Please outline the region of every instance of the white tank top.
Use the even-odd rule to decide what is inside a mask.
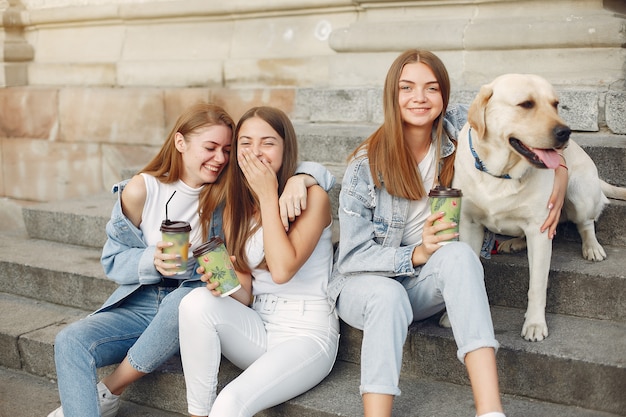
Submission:
[[[252,265],[258,265],[264,257],[263,240],[263,231],[261,227],[246,243],[246,254],[252,269],[253,283],[253,295],[266,294],[273,294],[285,298],[303,300],[313,300],[326,299],[327,287],[332,268],[333,254],[331,223],[323,231],[317,245],[309,258],[289,282],[280,285],[273,282],[270,272],[265,269],[253,269]]]
[[[193,189],[180,180],[169,184],[163,183],[151,175],[142,173],[147,191],[140,227],[147,245],[154,246],[157,242],[162,240],[160,226],[166,215],[165,211],[166,203],[176,190],[175,194],[167,206],[169,220],[176,221],[187,221],[191,224],[189,257],[192,258],[192,252],[202,241],[200,222],[198,213],[199,195],[203,187]]]

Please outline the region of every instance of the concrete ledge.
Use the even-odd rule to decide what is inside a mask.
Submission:
[[[547,294],[546,311],[552,313],[626,322],[626,305],[620,301],[626,294],[626,282],[624,275],[623,247],[604,245],[608,258],[601,262],[586,261],[582,256],[580,243],[558,240],[553,243],[552,261],[550,270]],[[529,277],[527,251],[518,253],[493,255],[490,260],[483,260],[486,286],[490,304],[517,308],[525,310],[527,305],[528,281]]]
[[[0,314],[3,318],[0,324],[0,366],[16,369],[26,368],[30,372],[38,375],[55,376],[54,361],[51,369],[49,360],[53,358],[51,342],[61,326],[78,318],[85,311],[41,302],[30,298],[18,297],[0,291]],[[31,348],[36,345],[35,341],[49,345],[39,357]],[[43,329],[52,329],[52,332],[43,337],[36,336]],[[30,341],[25,346],[21,343],[29,337]],[[28,355],[22,359],[23,354]]]
[[[581,146],[585,151],[595,162],[600,178],[614,185],[626,187],[626,171],[624,168],[626,165],[626,135],[616,135],[605,132],[600,132],[596,134],[584,133],[581,132],[572,134],[571,139]]]
[[[14,237],[4,243],[0,242],[0,288],[13,294],[58,304],[92,311],[99,308],[102,304],[117,287],[116,283],[106,278],[100,262],[101,250],[47,241]]]
[[[97,195],[75,199],[63,200],[24,207],[22,211],[28,235],[34,239],[45,239],[75,245],[80,245],[101,250],[106,240],[105,228],[117,197],[111,193],[102,193]]]
[[[607,91],[605,108],[607,125],[611,131],[617,134],[626,134],[626,91],[619,91],[613,90],[608,92]]]

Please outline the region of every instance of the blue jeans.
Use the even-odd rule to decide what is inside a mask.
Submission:
[[[100,417],[99,404],[96,386],[98,382],[96,368],[121,362],[128,355],[131,366],[143,373],[150,373],[179,350],[178,326],[178,306],[181,299],[196,287],[205,284],[198,281],[184,285],[192,285],[177,288],[154,285],[142,286],[114,308],[91,315],[67,326],[56,335],[54,350],[59,392],[65,417]]]
[[[337,301],[337,311],[342,320],[353,327],[363,330],[361,354],[361,394],[372,393],[399,395],[398,383],[401,368],[403,348],[411,321],[428,318],[446,307],[457,346],[457,357],[463,362],[466,354],[482,347],[498,348],[499,344],[495,339],[490,311],[484,283],[484,273],[480,261],[468,245],[460,242],[452,242],[437,250],[422,268],[417,276],[406,276],[391,278],[368,274],[351,276],[346,282]]]

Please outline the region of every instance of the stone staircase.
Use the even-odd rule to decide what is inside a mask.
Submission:
[[[626,416],[626,203],[613,200],[597,223],[598,239],[605,247],[609,258],[599,264],[582,260],[579,239],[572,225],[562,225],[555,242],[548,293],[547,314],[550,336],[542,342],[530,343],[520,337],[526,301],[528,275],[526,254],[496,255],[484,263],[496,335],[501,344],[498,363],[504,406],[509,417],[536,416],[592,417]],[[99,259],[105,237],[104,230],[115,198],[110,193],[75,199],[27,206],[22,209],[25,230],[0,231],[0,313],[4,319],[0,323],[0,382],[0,416],[15,417],[45,415],[57,406],[53,344],[56,333],[65,325],[84,316],[99,306],[115,288],[115,284],[105,278]],[[395,402],[394,415],[402,417],[423,416],[474,416],[471,391],[464,368],[456,358],[454,341],[450,329],[439,328],[435,318],[412,324],[406,344],[401,381],[402,394]],[[362,406],[358,391],[361,332],[342,323],[342,336],[338,360],[330,376],[314,389],[284,404],[258,414],[269,417],[309,417],[362,416]],[[185,388],[179,357],[175,357],[157,371],[134,384],[124,394],[124,405],[119,416],[167,416],[186,415]],[[336,174],[338,182],[331,194],[335,210],[346,155],[376,127],[372,124],[333,124],[296,122],[302,159],[321,161]],[[626,137],[602,133],[575,133],[572,138],[586,149],[598,165],[601,176],[614,184],[626,186]],[[9,395],[9,384],[17,375],[27,378],[39,392],[25,404],[18,396]],[[225,384],[239,373],[226,361],[222,367],[220,385]]]

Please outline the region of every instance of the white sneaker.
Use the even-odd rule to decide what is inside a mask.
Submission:
[[[102,381],[97,384],[98,392],[99,402],[101,417],[115,417],[118,412],[120,404],[120,399],[118,395],[113,395]],[[63,417],[62,415],[57,417]]]
[[[120,404],[120,400],[119,396],[112,394],[109,390],[104,383],[100,382],[97,385],[99,402],[101,417],[115,417],[119,409]],[[48,415],[47,417],[64,417],[62,407],[59,407]]]
[[[64,417],[64,416],[62,408],[61,406],[50,413],[47,417]]]

